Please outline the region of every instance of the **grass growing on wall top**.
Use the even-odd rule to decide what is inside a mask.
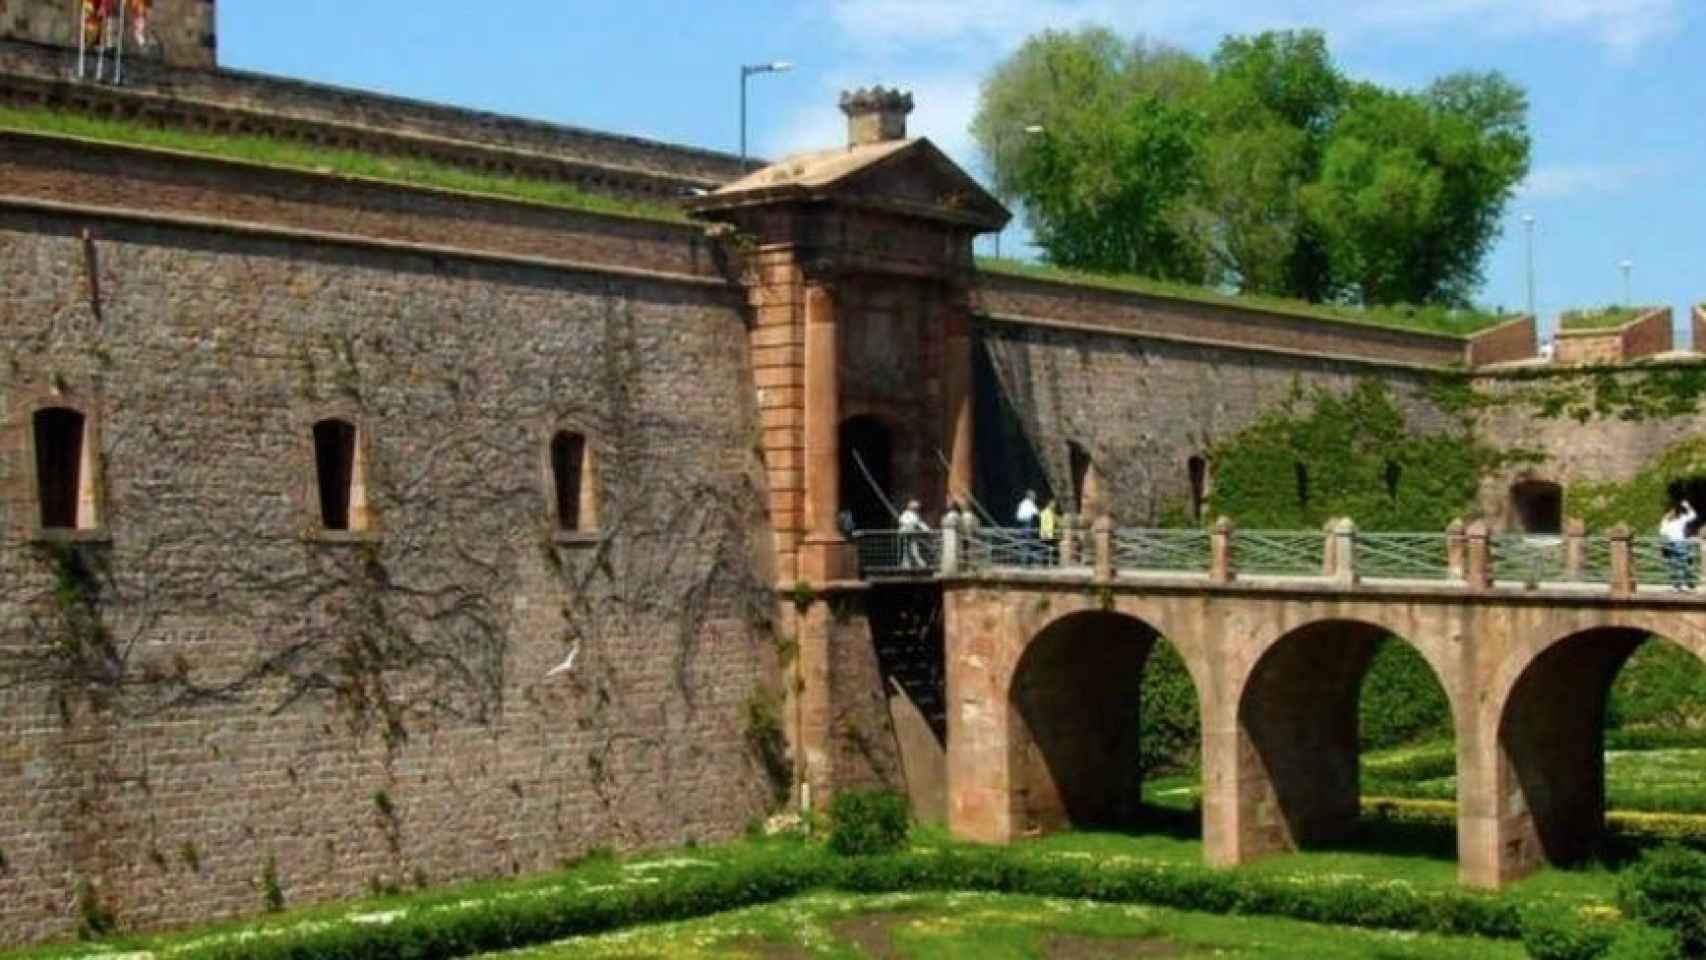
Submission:
[[[172,129],[48,108],[22,108],[0,105],[0,129],[75,137],[137,147],[167,149],[310,172],[329,173],[453,191],[491,195],[590,212],[659,220],[685,222],[684,214],[674,207],[589,193],[561,182],[487,174],[425,159],[316,146],[278,138]]]
[[[1632,321],[1641,315],[1641,311],[1633,308],[1614,305],[1598,309],[1567,312],[1561,315],[1559,327],[1561,331],[1601,330],[1619,327]]]
[[[1270,296],[1230,293],[1217,289],[1163,281],[1127,274],[1103,274],[1011,260],[979,257],[976,265],[984,272],[1048,280],[1165,297],[1279,313],[1307,318],[1396,329],[1461,338],[1515,319],[1514,315],[1430,306],[1397,306],[1366,308],[1348,305],[1317,303]]]

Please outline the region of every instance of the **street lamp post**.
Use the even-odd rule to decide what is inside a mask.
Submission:
[[[1531,212],[1522,216],[1526,238],[1526,273],[1527,311],[1531,319],[1538,323],[1535,288],[1534,256],[1533,243],[1536,218]]]
[[[1046,128],[1039,124],[1029,124],[1022,128],[1023,132],[1026,136],[1036,136],[1046,132]],[[994,238],[994,255],[997,260],[1001,258],[1001,238],[1005,228],[996,230]],[[999,163],[999,154],[1006,141],[1003,137],[997,144],[997,160]]]
[[[1630,260],[1626,259],[1619,262],[1619,267],[1622,272],[1623,282],[1623,306],[1628,307],[1632,306],[1630,276],[1634,263]]]
[[[740,127],[739,136],[741,165],[744,172],[747,155],[747,79],[754,74],[786,72],[792,68],[792,63],[788,61],[775,61],[769,63],[749,65],[741,65],[740,70]]]

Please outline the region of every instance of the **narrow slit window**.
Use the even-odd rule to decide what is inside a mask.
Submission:
[[[76,529],[93,523],[79,524],[79,503],[85,482],[84,459],[85,416],[77,411],[60,407],[42,409],[34,414],[34,437],[41,526],[45,529]],[[85,511],[84,520],[92,520]]]
[[[1187,462],[1192,518],[1199,521],[1202,519],[1206,500],[1207,462],[1203,456],[1191,456]]]
[[[1398,462],[1389,460],[1385,463],[1384,480],[1389,500],[1397,501],[1402,475],[1402,467]]]
[[[1297,500],[1300,508],[1307,509],[1309,505],[1310,495],[1308,467],[1303,463],[1298,461],[1294,465]]]
[[[559,430],[552,439],[550,455],[555,497],[555,511],[558,530],[571,532],[585,529],[591,518],[587,498],[586,443],[583,435]]]
[[[1075,442],[1068,441],[1069,466],[1075,507],[1079,513],[1087,515],[1091,510],[1100,505],[1092,502],[1097,495],[1092,458],[1088,451]]]
[[[353,424],[341,419],[325,419],[314,424],[314,438],[322,527],[328,530],[351,530],[353,490],[356,470],[357,432]]]

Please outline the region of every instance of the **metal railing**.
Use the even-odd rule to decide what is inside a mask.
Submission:
[[[1047,567],[1057,564],[1057,542],[1042,540],[1035,529],[1025,528],[979,527],[966,538],[966,549],[961,563],[976,569],[995,567]]]
[[[925,576],[934,574],[940,566],[942,535],[940,531],[904,532],[892,530],[860,530],[853,534],[861,572],[865,575],[910,575]]]
[[[1211,530],[1127,528],[1061,531],[1073,540],[1064,553],[1062,540],[1042,540],[1035,528],[971,527],[963,530],[902,533],[894,530],[857,531],[854,535],[861,571],[867,576],[952,576],[962,571],[1061,569],[1068,555],[1074,570],[1135,577],[1187,574],[1205,576],[1213,582],[1230,582],[1242,577],[1278,576],[1348,583],[1363,581],[1456,583],[1480,589],[1532,589],[1541,585],[1605,586],[1617,595],[1699,579],[1702,563],[1697,543],[1688,542],[1685,560],[1669,554],[1660,539],[1583,535],[1578,531],[1562,535],[1488,534],[1478,525],[1465,530],[1457,524],[1448,533],[1362,533],[1343,520],[1331,531],[1237,530],[1223,524]],[[1620,583],[1616,570],[1626,561],[1629,575]]]
[[[1198,529],[1152,529],[1122,528],[1113,533],[1113,561],[1117,569],[1156,571],[1208,572],[1212,559],[1210,532]]]
[[[1447,580],[1454,579],[1450,564],[1449,537],[1444,534],[1416,533],[1358,533],[1353,536],[1356,547],[1355,564],[1357,572],[1365,578],[1407,580]]]
[[[1239,530],[1230,540],[1233,567],[1242,575],[1323,576],[1328,533],[1316,531],[1247,531]]]
[[[1566,580],[1565,543],[1561,537],[1520,534],[1501,534],[1489,538],[1491,555],[1491,574],[1494,581],[1511,581],[1528,584]]]

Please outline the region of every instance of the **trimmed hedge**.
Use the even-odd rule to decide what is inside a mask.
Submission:
[[[1522,934],[1516,900],[1463,891],[1419,891],[1403,883],[1371,883],[1364,879],[1323,879],[1319,881],[1147,863],[1100,863],[1016,853],[1002,849],[954,849],[841,859],[819,848],[672,875],[655,884],[607,885],[595,891],[564,888],[457,908],[419,908],[384,925],[348,923],[205,943],[174,954],[187,960],[368,960],[392,957],[438,960],[516,948],[635,925],[687,919],[785,899],[818,888],[870,894],[912,891],[979,891],[1150,905],[1226,914],[1274,916],[1327,924],[1512,939]]]
[[[1619,880],[1618,901],[1620,908],[1632,918],[1675,933],[1683,950],[1690,956],[1706,955],[1706,854],[1673,845],[1644,853],[1639,861],[1622,874]]]
[[[865,856],[892,853],[906,848],[910,824],[910,815],[907,800],[893,791],[843,791],[834,797],[831,807],[831,830],[827,842],[830,851],[843,856]]]

